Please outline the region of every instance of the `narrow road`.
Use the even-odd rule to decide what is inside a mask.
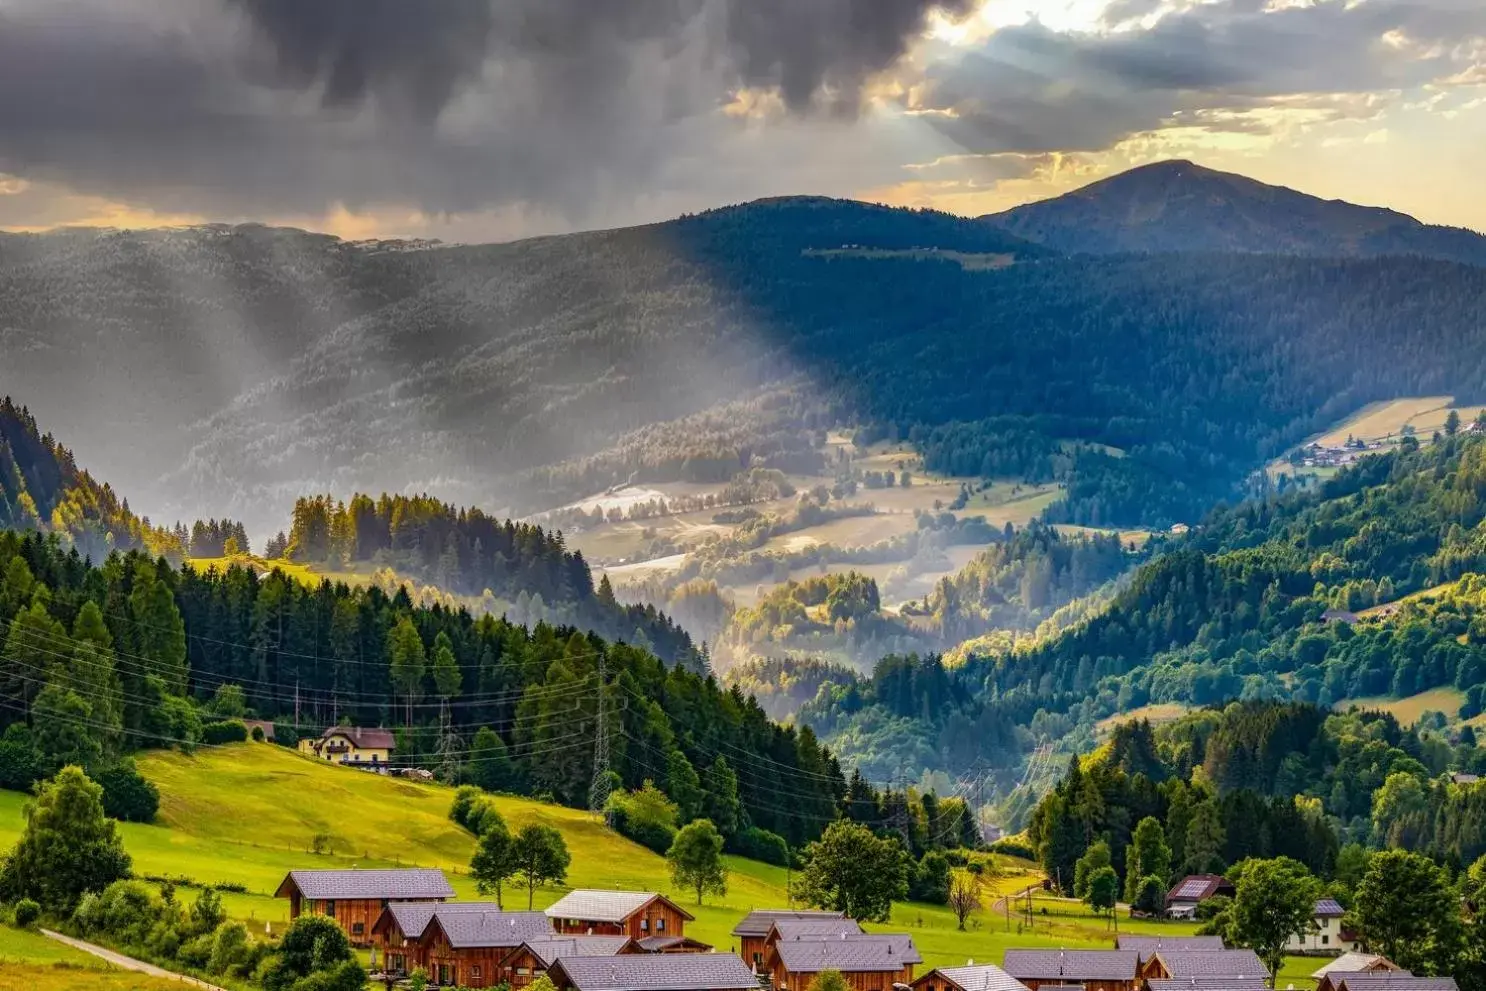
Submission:
[[[42,935],[73,948],[96,956],[119,968],[162,979],[182,982],[209,991],[224,991],[226,990],[195,978],[165,970],[149,963],[132,958],[98,945],[66,936],[53,931],[42,929]]]

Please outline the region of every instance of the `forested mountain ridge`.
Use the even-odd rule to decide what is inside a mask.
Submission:
[[[634,478],[654,480],[808,459],[815,435],[836,424],[857,424],[863,441],[902,436],[922,448],[928,471],[1063,481],[1068,493],[1051,518],[1100,525],[1192,521],[1219,499],[1235,497],[1258,464],[1370,401],[1406,395],[1452,395],[1467,402],[1486,391],[1481,325],[1486,272],[1425,258],[1341,259],[1249,255],[1065,258],[977,220],[840,201],[796,198],[740,205],[645,227],[480,246],[363,243],[258,226],[0,236],[0,323],[6,357],[0,387],[21,390],[51,428],[78,440],[82,460],[161,514],[242,518],[251,533],[273,532],[302,492],[432,491],[447,502],[522,513],[550,508]]]
[[[587,807],[594,778],[595,724],[600,707],[607,713],[613,786],[637,788],[648,779],[707,809],[726,836],[738,836],[752,827],[776,833],[794,845],[815,837],[835,816],[847,784],[834,757],[805,729],[780,726],[748,697],[646,651],[568,628],[539,624],[530,629],[468,611],[414,607],[404,591],[390,597],[375,587],[307,586],[276,570],[263,576],[244,566],[203,572],[130,551],[93,566],[52,535],[0,531],[0,787],[20,789],[70,763],[97,774],[140,748],[195,746],[243,738],[242,717],[273,720],[280,744],[340,722],[395,728],[399,762],[436,768],[446,777]]]
[[[185,550],[177,533],[155,527],[132,513],[126,501],[120,499],[106,482],[101,484],[77,465],[72,453],[48,433],[41,433],[32,414],[7,396],[0,399],[0,529],[36,528],[64,534],[82,553],[99,561],[112,550],[146,549],[152,553],[181,556]]]
[[[1221,251],[1347,256],[1417,255],[1480,265],[1486,264],[1486,236],[1466,229],[1429,225],[1390,209],[1359,206],[1339,200],[1327,200],[1183,161],[1163,161],[1129,170],[1052,199],[1027,204],[984,218],[988,223],[1058,251],[1078,253]]]
[[[1470,716],[1481,709],[1486,683],[1486,531],[1486,438],[1460,433],[1423,446],[1410,439],[1394,452],[1369,456],[1316,488],[1219,510],[1165,553],[1139,568],[1102,611],[1054,638],[1010,648],[967,651],[963,664],[951,670],[938,658],[886,658],[870,680],[827,681],[799,716],[855,760],[937,756],[958,773],[983,760],[1016,763],[1040,741],[1077,749],[1092,746],[1098,721],[1151,703],[1216,704],[1232,699],[1288,699],[1325,705],[1380,695],[1406,696],[1446,686],[1467,694]],[[955,740],[978,738],[968,728],[984,733],[984,744],[966,749]],[[1373,604],[1393,605],[1374,614],[1356,615]]]

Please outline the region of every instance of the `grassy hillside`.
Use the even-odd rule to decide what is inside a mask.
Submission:
[[[260,928],[266,922],[278,931],[287,920],[287,901],[273,899],[272,892],[289,869],[418,865],[444,868],[461,899],[476,898],[473,882],[464,874],[474,840],[445,818],[453,790],[439,785],[403,782],[318,763],[281,748],[259,743],[206,749],[195,755],[156,752],[140,760],[142,771],[160,787],[162,802],[158,825],[123,824],[120,828],[138,874],[186,877],[198,883],[233,883],[249,890],[225,898],[230,913]],[[734,857],[728,894],[698,907],[672,888],[664,859],[610,832],[588,813],[506,796],[496,804],[514,828],[535,821],[561,830],[574,857],[568,882],[574,886],[659,890],[671,894],[698,916],[687,932],[724,950],[732,946],[730,930],[749,909],[787,905],[785,870]],[[999,961],[1007,946],[1109,945],[1104,924],[1075,903],[1039,899],[1031,931],[995,899],[1041,880],[1027,865],[1008,863],[1005,873],[987,886],[986,910],[965,934],[957,932],[952,914],[944,907],[906,903],[896,906],[891,924],[872,927],[912,932],[929,966],[961,963],[967,958]],[[9,847],[21,832],[24,795],[0,791],[0,849]],[[18,957],[49,962],[71,952],[6,931],[4,942]],[[561,892],[547,888],[536,893],[537,908],[553,902]],[[316,835],[330,835],[330,853],[311,853]],[[1188,931],[1177,925],[1135,923],[1169,932]],[[524,906],[524,895],[508,895],[508,904]]]

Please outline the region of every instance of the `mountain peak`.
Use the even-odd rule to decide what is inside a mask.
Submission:
[[[1096,182],[1059,197],[1025,205],[983,219],[1033,242],[1064,251],[1085,253],[1215,251],[1343,256],[1420,255],[1486,265],[1486,239],[1472,231],[1424,224],[1410,216],[1392,210],[1324,199],[1184,160],[1168,160],[1143,165]]]

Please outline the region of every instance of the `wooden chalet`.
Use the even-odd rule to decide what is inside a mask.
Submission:
[[[653,953],[701,953],[713,951],[713,946],[687,936],[672,936],[652,936],[636,941],[636,945],[642,952]]]
[[[524,988],[547,973],[554,963],[561,957],[601,957],[645,952],[628,936],[552,935],[546,938],[529,940],[507,955],[501,963],[503,978],[513,990]]]
[[[1027,991],[1027,987],[1009,975],[1002,968],[991,965],[976,965],[972,962],[962,967],[936,968],[914,981],[911,986],[913,991]]]
[[[1139,969],[1139,976],[1145,980],[1160,979],[1216,978],[1233,979],[1258,978],[1265,981],[1270,977],[1268,969],[1252,949],[1193,950],[1174,950],[1160,949],[1142,962]]]
[[[697,953],[693,954],[650,954],[558,957],[546,975],[560,991],[758,991],[759,985],[756,977],[738,956],[721,953]]]
[[[1175,918],[1194,918],[1197,904],[1217,895],[1233,896],[1236,890],[1231,882],[1219,875],[1212,874],[1187,875],[1172,886],[1165,897],[1165,909],[1168,916]]]
[[[749,913],[741,919],[731,934],[739,940],[737,951],[742,959],[757,971],[763,967],[767,947],[766,942],[775,923],[780,920],[842,920],[845,913],[824,911],[758,910]]]
[[[764,968],[775,991],[805,991],[823,970],[840,971],[853,991],[890,991],[894,984],[912,984],[914,967],[923,962],[910,936],[906,934],[868,934],[859,933],[777,940],[770,944]]]
[[[547,908],[546,912],[557,932],[568,934],[607,935],[625,935],[638,941],[654,936],[684,936],[685,923],[694,921],[694,916],[669,899],[659,893],[592,889],[574,889]]]
[[[1391,971],[1345,972],[1328,974],[1318,982],[1316,991],[1458,991],[1458,987],[1453,977],[1419,977],[1406,970]]]
[[[1325,964],[1312,973],[1311,977],[1318,981],[1327,976],[1354,973],[1391,971],[1397,972],[1403,969],[1384,956],[1353,951],[1343,953]]]
[[[1143,991],[1267,991],[1268,985],[1266,978],[1257,976],[1246,976],[1242,977],[1199,977],[1160,979],[1151,979],[1143,981]]]
[[[438,976],[440,965],[461,978],[458,982],[472,988],[499,983],[498,966],[490,964],[489,957],[502,957],[528,940],[544,939],[553,936],[550,920],[541,912],[505,912],[494,902],[469,902],[431,903],[390,902],[371,931],[381,952],[381,966],[388,975],[405,975],[422,968],[432,979]],[[467,917],[468,921],[450,922],[455,917]]]
[[[1135,991],[1139,984],[1140,954],[1134,950],[1087,950],[1007,949],[1002,968],[1012,977],[1034,991],[1054,986],[1079,985],[1086,991]]]
[[[302,914],[323,915],[334,919],[347,933],[353,945],[368,946],[373,944],[372,929],[390,902],[421,902],[437,904],[453,897],[454,893],[442,871],[434,869],[399,869],[353,870],[296,870],[289,873],[276,891],[276,896],[290,899],[290,920]]]

